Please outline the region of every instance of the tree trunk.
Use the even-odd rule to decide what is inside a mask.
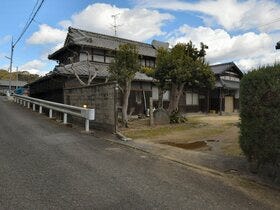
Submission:
[[[161,88],[157,89],[159,90],[158,103],[158,109],[163,109],[163,96],[164,92]]]
[[[183,89],[185,85],[185,83],[178,84],[172,83],[170,95],[170,101],[168,109],[168,113],[171,114],[174,110],[178,110],[179,101],[183,91]]]
[[[131,81],[126,81],[126,82],[125,86],[123,90],[122,107],[122,118],[124,126],[127,127],[128,119],[127,111],[128,109],[128,103],[130,94],[131,86]]]

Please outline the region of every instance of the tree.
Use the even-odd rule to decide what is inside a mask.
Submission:
[[[158,104],[158,108],[161,109],[163,108],[163,95],[164,93],[168,88],[169,74],[173,68],[173,64],[171,55],[168,50],[169,49],[159,48],[158,50],[156,62],[156,66],[154,74],[154,76],[153,76],[157,81],[156,83],[159,89],[159,95]]]
[[[120,89],[122,93],[122,120],[124,125],[127,126],[128,117],[127,112],[128,106],[128,102],[131,89],[131,83],[134,77],[136,72],[140,71],[141,67],[140,65],[138,51],[135,45],[129,44],[119,45],[119,50],[116,51],[115,59],[110,63],[109,67],[109,71],[111,75],[111,79],[112,79],[118,82]]]
[[[77,72],[77,71],[79,68],[79,66],[75,68],[74,61],[75,56],[78,56],[78,53],[71,50],[72,53],[73,51],[74,56],[69,58],[70,62],[71,62],[71,66],[70,67],[81,86],[89,86],[93,80],[97,75],[98,68],[95,67],[91,65],[90,64],[89,58],[90,56],[88,52],[84,52],[87,54],[86,66],[87,64],[88,77],[87,82],[84,82],[80,77]],[[65,65],[64,68],[66,68]]]
[[[209,48],[202,43],[199,50],[195,47],[191,41],[186,44],[179,43],[172,48],[170,52],[171,56],[170,62],[172,63],[171,71],[169,73],[169,77],[171,81],[171,86],[170,101],[168,110],[169,114],[178,109],[178,104],[184,88],[186,85],[194,87],[194,86],[212,88],[214,84],[215,79],[213,74],[209,66],[205,61],[205,57],[206,53],[205,49]]]

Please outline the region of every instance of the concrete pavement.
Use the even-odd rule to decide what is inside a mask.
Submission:
[[[175,163],[143,152],[95,137],[81,134],[74,129],[60,125],[44,116],[10,102],[4,101],[4,97],[0,97],[0,209],[7,209],[272,209],[273,206],[258,200],[238,189],[229,185],[221,178],[198,172]]]

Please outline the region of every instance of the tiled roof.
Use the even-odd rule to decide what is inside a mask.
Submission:
[[[92,47],[106,49],[110,50],[114,50],[118,49],[119,45],[124,44],[130,43],[135,45],[138,49],[138,53],[145,56],[156,57],[156,46],[149,44],[141,42],[134,41],[113,36],[96,33],[69,27],[67,36],[63,48],[48,56],[52,60],[56,54],[68,46],[75,45],[87,46]],[[157,47],[160,43],[163,46],[167,46],[170,44],[162,42],[156,41]]]
[[[63,66],[65,67],[59,66],[55,67],[55,68],[52,72],[52,74],[74,74],[73,70],[76,71],[77,74],[81,76],[86,76],[89,74],[88,69],[93,72],[93,71],[97,71],[97,75],[96,77],[102,78],[109,77],[109,73],[108,70],[109,64],[94,62],[89,62],[89,64],[85,61],[82,62],[74,63],[72,68],[71,69],[71,64],[67,65]],[[134,80],[141,81],[152,81],[155,80],[151,77],[149,77],[145,74],[138,72],[135,75]]]
[[[214,65],[212,65],[210,66],[212,71],[215,73],[213,74],[219,75],[223,73],[223,72],[228,70],[232,68],[233,68],[238,72],[241,77],[243,74],[240,69],[236,66],[234,62],[228,62],[230,63],[225,63]]]

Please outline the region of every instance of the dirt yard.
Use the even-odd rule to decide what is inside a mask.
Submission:
[[[150,127],[148,124],[148,119],[137,119],[130,121],[129,128],[122,129],[122,133],[136,141],[148,141],[154,143],[163,144],[171,146],[178,147],[189,150],[196,150],[214,154],[234,156],[243,156],[238,143],[239,127],[238,129],[239,115],[224,116],[214,115],[202,115],[200,116],[193,116],[186,118],[188,119],[187,123],[181,124],[175,124]]]

